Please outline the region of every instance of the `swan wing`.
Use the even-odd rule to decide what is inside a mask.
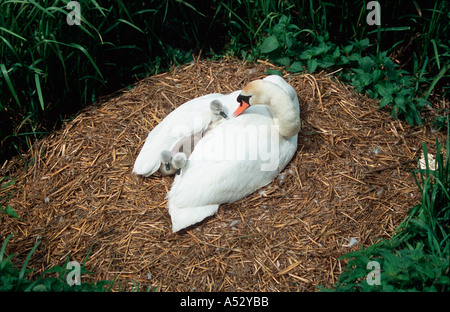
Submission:
[[[210,94],[194,99],[183,104],[164,118],[148,135],[144,144],[140,152],[135,161],[133,171],[134,173],[145,176],[150,176],[160,168],[160,153],[164,150],[170,150],[182,139],[186,137],[205,130],[211,120],[210,102],[216,99],[222,102],[226,111],[231,111],[233,107],[237,106],[236,98],[239,92],[237,91],[227,95],[219,94]]]
[[[279,134],[267,108],[263,106],[255,106],[248,109],[247,113],[220,125],[200,141],[189,159],[187,165],[181,175],[176,177],[167,197],[174,232],[201,221],[205,218],[216,213],[220,204],[229,203],[239,200],[270,183],[287,164],[295,153],[297,146],[297,137],[283,138]]]

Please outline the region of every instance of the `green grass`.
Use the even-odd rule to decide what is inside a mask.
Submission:
[[[12,0],[0,2],[0,137],[1,159],[23,152],[30,147],[30,138],[34,139],[47,131],[51,131],[65,117],[96,101],[100,96],[109,94],[128,85],[138,79],[157,72],[175,62],[183,63],[191,56],[161,42],[164,20],[169,18],[169,12],[176,12],[184,15],[187,21],[194,20],[189,3],[169,1],[134,2],[124,1],[104,1],[100,2],[84,0],[79,1],[81,9],[81,24],[72,26],[65,21],[70,10],[66,10],[67,0],[26,1]],[[186,30],[185,36],[189,36],[190,32]]]
[[[41,243],[40,241],[36,242],[34,246],[29,252],[22,265],[16,266],[13,261],[15,254],[7,255],[5,251],[9,240],[14,236],[10,235],[6,236],[0,250],[0,292],[14,291],[15,292],[111,292],[116,285],[115,290],[121,292],[157,292],[160,287],[151,288],[150,286],[145,289],[141,288],[140,282],[130,281],[130,287],[116,278],[112,281],[106,280],[101,280],[94,282],[85,280],[90,280],[88,275],[94,274],[86,269],[86,263],[91,251],[90,249],[82,263],[78,263],[79,267],[69,261],[69,256],[62,266],[57,265],[46,270],[37,277],[33,278],[27,276],[33,271],[27,268],[28,264],[34,253]],[[68,282],[73,283],[71,286]],[[77,268],[80,271],[76,272]]]
[[[55,266],[45,271],[37,278],[33,280],[26,277],[33,271],[27,269],[29,261],[40,244],[40,241],[35,244],[28,254],[23,264],[17,268],[12,261],[15,255],[6,256],[5,249],[12,235],[8,235],[4,240],[0,253],[0,292],[11,291],[20,292],[24,292],[63,291],[82,291],[99,292],[110,291],[114,283],[113,281],[83,282],[70,286],[67,281],[70,277],[71,269],[68,257],[63,266]],[[85,260],[80,266],[80,275],[93,274],[86,270],[85,266],[88,256],[86,256]],[[57,275],[53,277],[47,275]]]

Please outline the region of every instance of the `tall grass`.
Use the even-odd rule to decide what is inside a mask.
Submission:
[[[30,145],[31,141],[46,131],[50,130],[66,116],[72,114],[84,106],[92,103],[99,97],[113,92],[129,84],[139,78],[158,72],[162,68],[167,68],[171,62],[186,61],[186,55],[169,46],[163,42],[164,22],[170,19],[172,14],[183,14],[187,21],[195,21],[196,10],[187,3],[171,1],[79,1],[81,12],[81,25],[68,25],[66,16],[73,11],[67,8],[68,0],[21,1],[17,0],[0,1],[0,144],[2,158],[22,151]],[[186,27],[183,35],[187,37],[191,36],[190,29]]]

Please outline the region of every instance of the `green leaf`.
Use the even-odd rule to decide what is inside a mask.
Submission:
[[[327,68],[332,66],[336,64],[335,63],[330,61],[320,60],[316,61],[318,62],[318,66],[322,68]]]
[[[310,74],[312,74],[316,69],[318,65],[318,63],[316,59],[311,59],[313,60],[307,60],[307,68]]]
[[[352,54],[348,57],[349,61],[357,61],[361,58],[361,54],[357,53],[354,53]]]
[[[35,73],[35,79],[36,89],[38,94],[38,98],[41,106],[41,108],[44,112],[45,108],[43,107],[45,107],[43,97],[42,90],[39,78],[39,74],[37,73]]]
[[[324,45],[321,45],[317,47],[313,47],[311,50],[313,54],[314,55],[316,56],[324,53],[328,51],[329,49],[329,47]]]
[[[290,64],[290,59],[287,57],[281,57],[274,60],[274,61],[280,65],[283,66],[289,66]]]
[[[145,32],[143,31],[138,27],[132,23],[126,20],[122,19],[117,19],[117,22],[123,23],[129,26],[142,33],[143,34],[145,34]]]
[[[300,72],[304,70],[302,63],[300,61],[296,61],[294,62],[293,62],[289,68],[290,71],[294,73]]]
[[[279,47],[279,43],[278,40],[275,35],[272,35],[267,38],[264,41],[260,49],[260,52],[266,54],[271,52],[275,50]]]
[[[8,241],[12,238],[13,235],[11,234],[9,234],[4,241],[1,249],[0,250],[0,264],[3,260],[3,258],[5,251]],[[1,238],[3,235],[0,236]],[[12,254],[10,257],[13,256]]]
[[[361,40],[359,43],[360,48],[363,50],[369,46],[369,39],[368,38]]]
[[[366,86],[370,85],[372,81],[372,75],[369,73],[365,73],[361,75],[360,74],[359,78],[363,85]]]
[[[402,110],[402,111],[406,111],[405,102],[405,100],[403,96],[396,96],[394,101],[396,106]]]
[[[75,43],[72,43],[68,45],[81,51],[88,59],[96,71],[102,79],[104,79],[102,74],[100,70],[95,62],[91,56],[85,48],[80,45]]]
[[[3,210],[3,208],[1,208],[3,212],[7,215],[17,219],[20,220],[20,219],[17,213],[16,212],[11,206],[7,205],[6,206]]]
[[[332,57],[335,59],[339,58],[341,54],[340,55],[340,51],[339,47],[336,47],[335,51],[333,52]]]
[[[372,72],[372,68],[375,64],[371,57],[366,56],[358,60],[359,67],[365,72],[367,73],[371,73]]]
[[[8,33],[24,41],[26,41],[28,40],[23,37],[11,31],[6,28],[2,27],[0,27],[0,30]]]
[[[309,59],[307,60],[311,59],[314,54],[312,50],[307,50],[303,51],[300,55],[300,59]]]
[[[43,284],[39,284],[37,285],[32,288],[33,290],[33,292],[44,292],[48,291],[47,287]]]
[[[0,69],[13,97],[19,107],[20,108],[21,108],[21,104],[18,97],[14,87],[9,76],[8,71],[5,66],[4,64],[0,64]]]
[[[382,74],[382,71],[379,69],[375,69],[372,73],[372,81],[375,83],[379,80]]]
[[[349,54],[352,50],[354,47],[353,45],[348,45],[344,47],[343,46],[342,50],[344,54]]]
[[[380,82],[375,85],[374,88],[380,95],[384,97],[391,96],[394,92],[393,88],[391,84],[385,84]]]
[[[18,277],[18,281],[16,287],[16,291],[18,290],[20,285],[26,274],[26,268],[30,259],[34,252],[40,244],[41,242],[42,241],[38,241],[31,250],[28,254],[23,264]]]
[[[392,96],[388,95],[389,96],[384,96],[381,100],[379,104],[379,109],[380,109],[389,104],[392,102],[393,98]]]
[[[282,71],[280,70],[281,71],[274,69],[267,69],[265,73],[267,75],[275,75],[282,76]]]

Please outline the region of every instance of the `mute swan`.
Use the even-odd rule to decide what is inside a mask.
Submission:
[[[268,184],[283,170],[293,156],[297,148],[297,135],[300,129],[299,104],[296,92],[284,79],[278,76],[269,76],[261,80],[257,80],[250,83],[245,87],[237,98],[239,105],[234,115],[239,117],[229,119],[220,123],[206,136],[200,140],[190,156],[189,161],[181,174],[175,178],[172,186],[167,196],[169,213],[172,221],[172,231],[175,232],[201,221],[207,217],[216,213],[220,204],[229,203],[239,200]]]
[[[192,142],[195,144],[202,136],[204,132],[216,122],[222,118],[228,118],[229,112],[233,111],[238,105],[236,99],[240,91],[236,91],[230,94],[210,94],[194,99],[183,104],[167,116],[149,133],[143,146],[134,164],[133,173],[147,177],[151,175],[159,169],[162,161],[161,156],[162,151],[166,150],[170,151],[174,154],[181,151],[189,157],[192,150]],[[186,149],[181,150],[182,146]]]
[[[173,158],[171,152],[167,150],[165,150],[161,152],[161,165],[159,169],[160,173],[164,176],[172,175],[173,174],[180,174],[181,169],[184,167],[187,161],[187,156],[183,153],[177,153]]]

